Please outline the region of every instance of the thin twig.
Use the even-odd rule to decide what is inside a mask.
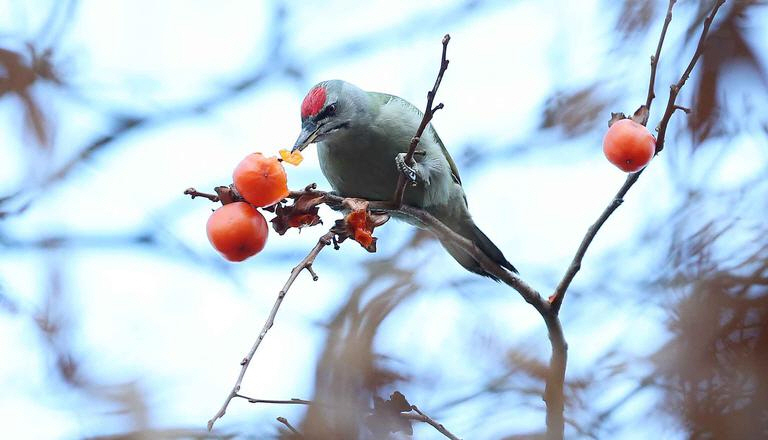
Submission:
[[[558,314],[566,292],[577,273],[580,270],[583,258],[597,233],[610,216],[623,202],[623,198],[631,187],[637,180],[642,171],[629,174],[625,182],[598,218],[594,224],[590,226],[579,247],[565,274],[554,291],[552,298],[552,309]]]
[[[672,10],[677,0],[669,0],[667,11],[655,54],[651,58],[651,69],[648,92],[645,106],[648,111],[650,110],[652,102],[655,97],[655,81],[657,70],[657,68],[665,36],[672,18]]]
[[[291,425],[285,417],[277,417],[276,420],[284,425],[291,431],[300,438],[304,438],[302,434],[295,428]]]
[[[724,4],[725,0],[717,0],[714,5],[709,15],[705,18],[702,30],[694,53],[687,67],[681,76],[678,82],[670,86],[670,93],[666,109],[657,129],[658,132],[656,146],[656,154],[663,150],[664,146],[666,132],[669,121],[676,108],[675,103],[677,96],[689,77],[696,63],[703,52],[707,34],[716,14],[720,7]]]
[[[190,187],[184,191],[184,195],[189,195],[193,199],[196,197],[200,197],[205,198],[213,202],[218,202],[219,198],[217,195],[208,193],[199,192],[194,188]]]
[[[263,327],[261,332],[247,355],[241,362],[241,369],[236,381],[232,389],[219,410],[208,422],[208,431],[212,430],[214,423],[225,414],[228,406],[232,399],[238,396],[242,381],[249,365],[257,349],[271,327],[273,326],[275,317],[285,296],[295,280],[302,271],[313,263],[317,256],[323,248],[332,243],[334,235],[334,233],[329,231],[320,238],[315,246],[301,262],[293,268],[288,279],[280,291],[271,311]]]
[[[443,76],[448,67],[449,61],[446,57],[447,53],[447,46],[450,40],[450,35],[446,34],[442,40],[442,47],[441,64],[433,87],[427,94],[427,102],[421,122],[414,136],[411,141],[404,160],[407,165],[411,166],[414,164],[413,160],[413,156],[417,146],[423,133],[436,111],[443,108],[442,102],[433,108],[432,105]],[[399,176],[392,203],[395,209],[402,205],[407,182],[405,176],[401,174]]]
[[[452,440],[460,440],[459,438],[446,429],[444,425],[438,422],[427,415],[419,409],[416,405],[412,405],[411,407],[414,412],[418,413],[421,418],[420,420],[424,422],[429,424],[446,437]]]
[[[407,419],[427,423],[434,427],[434,428],[447,437],[453,440],[460,440],[456,436],[446,429],[445,426],[428,416],[414,405],[412,405],[411,409],[418,414],[403,413],[402,415]],[[326,405],[322,402],[318,402],[295,398],[287,400],[267,399],[263,399],[253,398],[236,393],[236,397],[245,399],[250,403],[254,403],[294,405],[317,405],[315,404]],[[369,412],[373,413],[374,409],[369,409]]]
[[[266,399],[252,398],[238,393],[234,397],[242,398],[246,400],[250,403],[280,404],[297,405],[308,405],[312,404],[312,401],[301,399],[296,398],[292,398],[288,400],[282,399],[283,400],[275,399]]]

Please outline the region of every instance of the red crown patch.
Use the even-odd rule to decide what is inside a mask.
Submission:
[[[301,117],[303,118],[315,115],[322,109],[326,99],[326,92],[324,88],[320,86],[318,86],[309,91],[303,101],[301,107]]]

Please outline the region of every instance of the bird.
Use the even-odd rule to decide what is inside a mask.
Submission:
[[[301,104],[301,131],[291,151],[301,151],[311,144],[316,144],[320,168],[335,193],[344,197],[381,201],[387,201],[392,199],[401,173],[412,183],[406,189],[403,203],[427,211],[456,233],[471,241],[496,264],[516,274],[517,270],[505,257],[502,252],[478,227],[472,219],[457,167],[431,123],[425,129],[413,158],[414,164],[410,167],[405,160],[411,139],[415,134],[423,116],[421,111],[403,98],[390,94],[366,91],[348,82],[339,79],[319,82],[309,90]],[[462,266],[469,271],[498,281],[498,277],[486,271],[472,255],[448,240],[440,240],[443,247]],[[395,216],[421,227],[425,226],[395,213]]]

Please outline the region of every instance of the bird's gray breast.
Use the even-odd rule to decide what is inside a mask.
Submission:
[[[395,157],[397,153],[406,149],[407,145],[401,149],[394,145],[388,145],[387,141],[380,136],[367,130],[351,130],[343,136],[317,144],[318,154],[321,169],[332,188],[343,196],[365,198],[371,200],[390,200],[394,193],[398,177],[398,173],[395,162]]]

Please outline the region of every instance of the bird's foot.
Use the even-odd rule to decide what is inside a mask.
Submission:
[[[406,153],[398,153],[395,158],[396,165],[398,169],[406,178],[413,185],[415,185],[417,180],[417,172],[415,168],[410,166],[406,164],[405,159]]]

